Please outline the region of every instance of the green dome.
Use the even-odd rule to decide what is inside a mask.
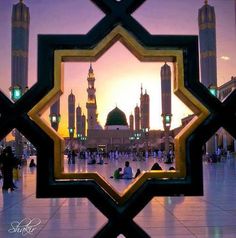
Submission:
[[[122,111],[117,107],[116,108],[109,112],[108,117],[107,115],[106,125],[104,126],[122,125],[126,126],[128,125],[127,122],[125,113]]]

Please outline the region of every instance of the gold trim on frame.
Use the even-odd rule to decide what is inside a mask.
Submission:
[[[183,55],[182,50],[174,50],[168,49],[164,50],[144,48],[127,30],[125,30],[122,26],[118,25],[93,48],[89,49],[55,50],[54,55],[54,88],[27,114],[54,140],[54,152],[55,156],[54,161],[54,174],[55,180],[68,180],[72,179],[93,180],[97,182],[118,204],[122,204],[148,179],[184,179],[186,175],[186,152],[185,143],[186,139],[202,122],[209,114],[209,112],[184,86],[184,76]],[[111,47],[117,41],[121,42],[142,62],[173,62],[175,74],[174,83],[174,91],[177,96],[194,112],[195,116],[191,121],[175,138],[176,171],[145,171],[136,179],[120,194],[104,177],[97,173],[89,173],[85,172],[73,173],[65,173],[63,165],[64,139],[41,118],[42,113],[54,103],[60,96],[63,92],[64,80],[63,66],[64,62],[75,62],[95,61]]]

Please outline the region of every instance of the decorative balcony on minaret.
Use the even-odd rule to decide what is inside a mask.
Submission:
[[[216,51],[216,24],[214,7],[209,5],[207,0],[205,2],[204,6],[199,9],[198,16],[199,32],[200,50],[201,72],[201,81],[206,87],[213,86],[217,86],[217,74]]]
[[[172,115],[171,110],[171,70],[170,66],[165,63],[161,68],[161,84],[162,104],[162,110],[163,124],[165,136],[164,135],[165,145],[165,151],[168,152],[169,148],[169,133],[171,125],[171,119]]]
[[[88,92],[88,97],[86,105],[87,111],[87,120],[88,130],[91,130],[96,129],[97,123],[98,125],[97,118],[97,110],[96,95],[95,97],[96,90],[94,86],[95,80],[94,72],[93,71],[92,64],[90,64],[90,66],[87,79],[88,83],[87,94]]]

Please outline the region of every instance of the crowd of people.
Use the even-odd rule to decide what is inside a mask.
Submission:
[[[221,147],[217,147],[216,151],[213,153],[212,154],[208,153],[203,153],[203,157],[202,155],[203,161],[205,161],[211,163],[215,163],[220,162],[226,159],[229,159],[231,156],[231,154],[229,150],[225,150],[225,149]]]
[[[129,152],[114,150],[116,151],[111,151],[107,153],[96,151],[90,151],[88,150],[78,153],[74,150],[68,150],[67,153],[68,164],[75,164],[76,159],[84,159],[88,165],[100,164],[101,165],[108,163],[104,161],[108,161],[118,160],[125,161],[123,170],[121,167],[116,168],[113,174],[110,178],[119,179],[132,179],[137,177],[142,173],[139,167],[135,173],[132,169],[129,161],[136,161],[147,160],[150,155],[153,158],[157,158],[159,162],[162,162],[168,164],[173,164],[174,160],[174,152],[171,150],[167,153],[161,150],[150,152],[145,151],[133,152]],[[157,162],[149,169],[154,170],[162,170],[161,166]],[[174,167],[169,167],[173,170],[174,170]]]
[[[137,177],[141,174],[141,170],[138,168],[134,174],[129,161],[135,161],[141,158],[145,160],[150,156],[150,154],[146,152],[127,152],[111,151],[106,154],[99,152],[95,152],[85,151],[82,153],[77,154],[75,150],[72,150],[67,153],[68,160],[68,164],[75,164],[76,157],[82,159],[86,159],[88,165],[98,164],[105,165],[104,158],[107,157],[108,161],[121,159],[125,161],[124,168],[120,168],[115,169],[114,173],[111,177],[115,179],[132,179]],[[11,147],[8,146],[1,151],[0,152],[0,177],[3,181],[2,190],[5,191],[13,191],[17,188],[16,184],[20,177],[21,162],[14,154]],[[158,158],[161,162],[172,163],[173,161],[173,152],[168,153],[167,156],[160,150],[158,152],[154,151],[151,155],[154,158]],[[151,170],[162,170],[161,166],[157,162],[152,166]],[[29,168],[35,168],[36,164],[33,158],[29,164]]]
[[[174,154],[173,150],[170,150],[166,153],[165,151],[159,150],[155,150],[151,152],[145,151],[125,151],[111,150],[110,152],[104,153],[106,152],[92,151],[87,150],[76,153],[76,151],[72,149],[66,152],[68,160],[68,164],[75,164],[75,160],[76,156],[79,159],[84,159],[88,161],[88,164],[103,164],[104,162],[104,158],[106,158],[109,160],[119,160],[117,159],[131,160],[135,161],[149,159],[147,158],[151,156],[154,158],[158,158],[158,160],[162,162],[171,164],[174,160]]]

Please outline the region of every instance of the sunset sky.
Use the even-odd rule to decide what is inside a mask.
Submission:
[[[98,61],[93,63],[93,67],[96,79],[95,83],[98,108],[98,119],[102,126],[104,126],[108,112],[112,110],[116,105],[126,113],[127,119],[133,109],[139,101],[141,82],[150,96],[151,122],[151,129],[162,129],[161,115],[160,68],[163,65],[159,63],[140,63],[122,44],[118,42],[101,57]],[[37,34],[86,34],[104,15],[93,3],[88,0],[25,0],[25,4],[29,7],[31,16],[30,29],[29,62],[29,86],[31,86],[37,81]],[[132,16],[147,28],[146,29],[153,34],[180,35],[184,34],[189,35],[198,35],[198,23],[197,21],[198,9],[203,6],[205,0],[147,0]],[[209,4],[215,6],[216,20],[217,46],[218,86],[228,81],[231,77],[236,75],[235,69],[236,61],[235,57],[236,47],[235,16],[234,0],[209,0]],[[18,2],[18,0],[0,0],[0,88],[8,95],[11,82],[11,17],[12,5]],[[87,97],[86,91],[87,87],[87,75],[89,67],[89,62],[84,63],[66,63],[65,70],[65,93],[62,99],[62,109],[63,115],[60,130],[64,135],[68,135],[67,129],[67,98],[71,88],[76,97],[76,107],[79,103],[86,115],[85,105]],[[180,125],[180,118],[185,116],[190,113],[174,96],[172,109],[173,117],[173,124],[172,128]]]

